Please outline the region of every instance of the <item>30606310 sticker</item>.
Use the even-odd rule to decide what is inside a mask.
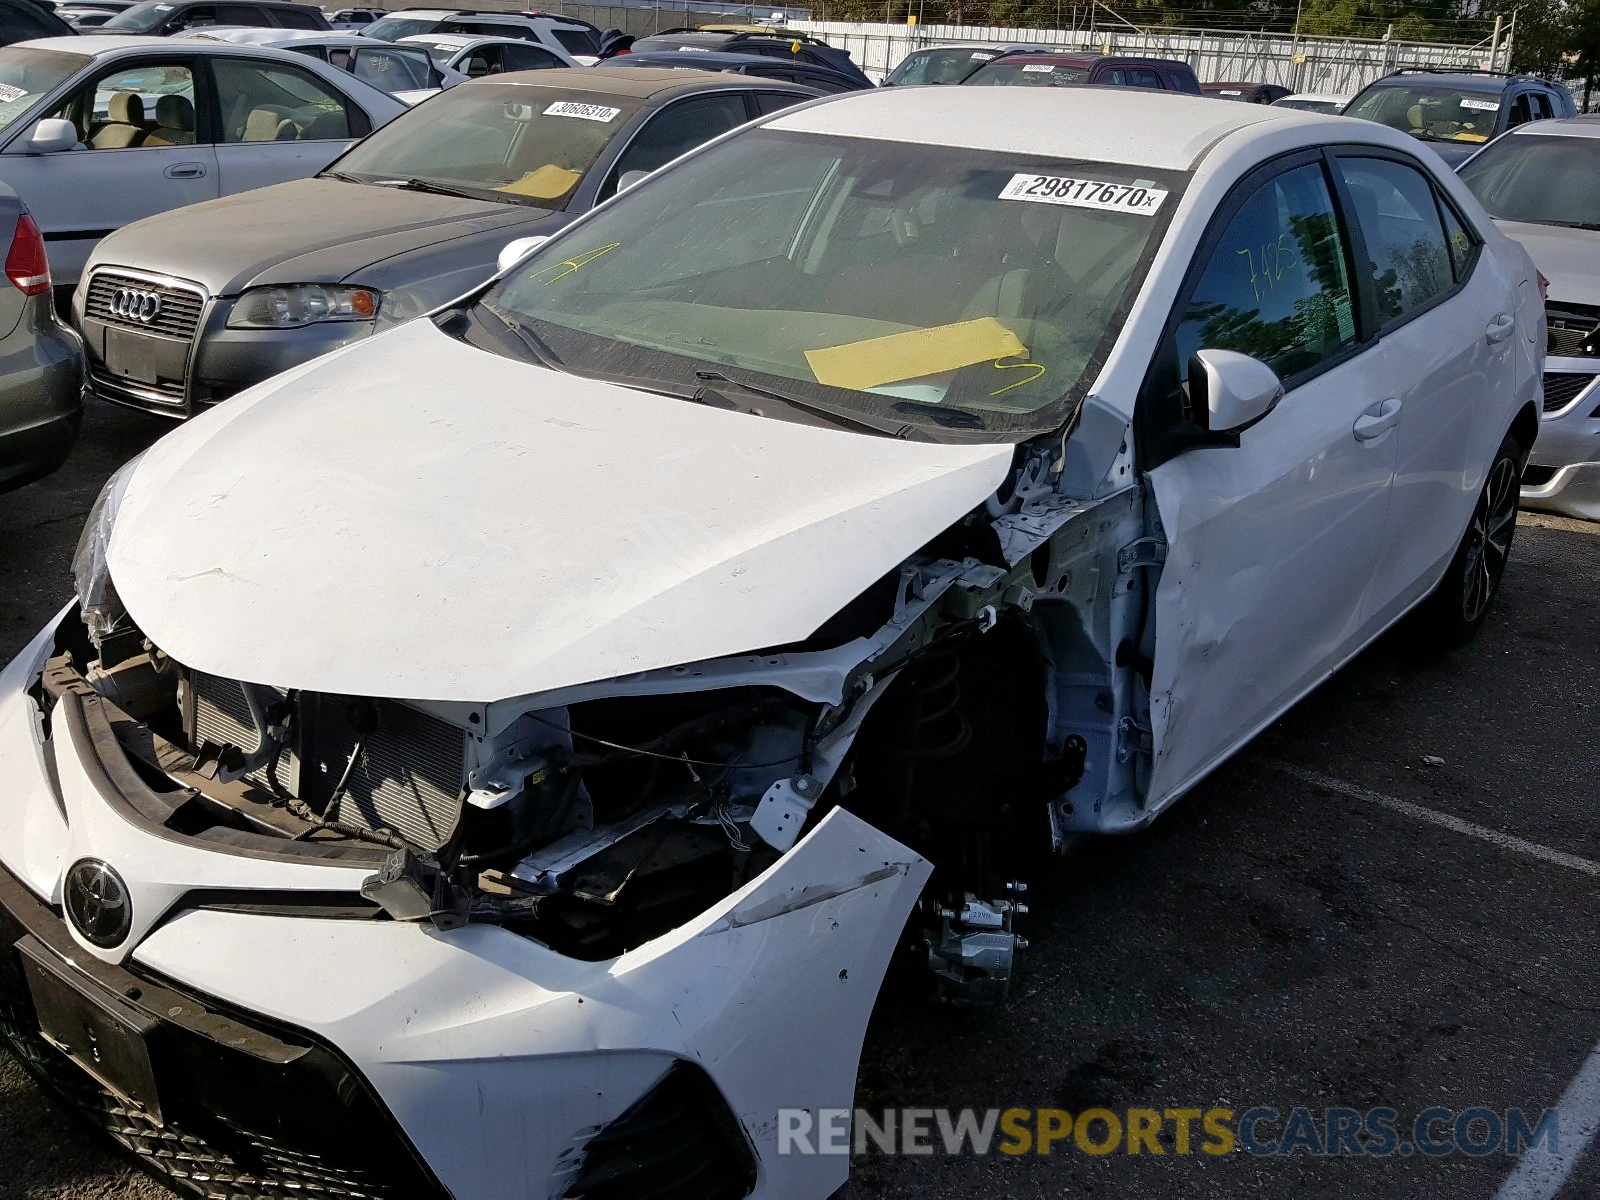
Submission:
[[[615,119],[621,112],[621,108],[571,101],[558,101],[549,105],[544,111],[544,115],[562,116],[606,123]]]
[[[1096,209],[1152,215],[1158,210],[1168,194],[1166,190],[1142,186],[1068,177],[1027,174],[1015,174],[999,194],[999,199],[1055,204]]]

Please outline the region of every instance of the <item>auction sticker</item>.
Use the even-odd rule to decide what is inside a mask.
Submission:
[[[1487,111],[1497,111],[1500,106],[1499,101],[1462,98],[1459,102],[1461,107],[1474,110]]]
[[[605,123],[614,120],[621,112],[620,108],[570,101],[558,101],[549,105],[544,111],[544,115],[564,116]]]
[[[1054,68],[1053,64],[1024,64],[1022,68],[1023,72],[1028,73],[1046,73],[1053,72]]]
[[[998,56],[997,54],[993,53],[978,51],[980,52],[973,52],[969,58],[973,61],[989,61]]]
[[[1053,204],[1152,215],[1158,210],[1168,193],[1164,190],[1135,185],[1074,178],[1016,173],[999,194],[998,199]]]
[[[8,103],[28,94],[24,88],[9,84],[0,84],[0,103]]]

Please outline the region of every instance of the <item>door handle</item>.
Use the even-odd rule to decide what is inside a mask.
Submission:
[[[199,178],[205,175],[205,165],[198,162],[182,162],[167,166],[164,171],[164,175],[169,178],[176,179]]]
[[[1511,334],[1515,327],[1515,321],[1513,315],[1506,313],[1497,314],[1486,327],[1486,336],[1489,343],[1497,343],[1503,340]]]
[[[1382,401],[1362,413],[1355,421],[1352,430],[1355,439],[1363,442],[1372,441],[1379,438],[1397,425],[1402,407],[1401,401],[1397,398],[1390,398]]]

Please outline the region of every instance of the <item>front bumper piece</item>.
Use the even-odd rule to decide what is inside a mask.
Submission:
[[[827,1197],[846,1180],[848,1157],[777,1154],[778,1108],[850,1108],[865,1023],[904,922],[932,867],[847,811],[836,809],[764,874],[674,931],[608,962],[577,962],[499,926],[475,923],[446,933],[425,925],[294,912],[292,885],[264,895],[265,873],[309,868],[197,843],[135,822],[138,806],[104,791],[133,785],[102,761],[115,741],[89,723],[110,706],[63,697],[45,723],[30,693],[52,645],[46,634],[0,675],[0,898],[0,1033],[51,1089],[189,1194],[211,1197],[337,1196],[498,1200],[510,1196],[627,1200],[645,1194],[688,1200]],[[155,1022],[151,1052],[163,1126],[78,1069],[39,1035],[14,946],[26,934],[77,977]],[[63,873],[83,856],[105,859],[122,875],[133,898],[135,933],[115,953],[90,949],[56,913]],[[180,1018],[194,1011],[222,1023],[220,1039]]]
[[[1547,357],[1544,379],[1544,406],[1537,441],[1524,474],[1520,496],[1523,507],[1592,520],[1600,520],[1600,357]]]

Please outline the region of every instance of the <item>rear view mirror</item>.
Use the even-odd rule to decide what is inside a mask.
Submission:
[[[37,123],[28,141],[28,148],[35,153],[54,153],[73,149],[80,143],[77,129],[71,121],[59,118],[44,118]]]
[[[625,191],[648,177],[651,172],[637,169],[624,172],[619,178],[617,192]]]
[[[1200,349],[1190,360],[1188,376],[1191,399],[1198,413],[1203,413],[1207,428],[1214,433],[1237,433],[1265,417],[1284,396],[1283,384],[1274,371],[1260,360],[1238,352],[1218,349]]]
[[[540,245],[549,239],[549,235],[538,235],[513,240],[502,249],[497,260],[497,273],[505,271],[519,262]]]

